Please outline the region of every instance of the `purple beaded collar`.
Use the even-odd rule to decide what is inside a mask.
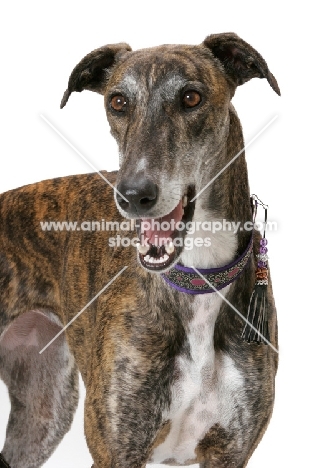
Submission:
[[[176,290],[189,294],[203,294],[216,292],[212,287],[191,268],[176,264],[172,269],[162,274],[163,279]],[[253,248],[253,237],[252,235],[247,248],[243,254],[231,263],[223,267],[207,269],[197,269],[202,276],[218,290],[222,289],[236,280],[244,270],[251,256]]]

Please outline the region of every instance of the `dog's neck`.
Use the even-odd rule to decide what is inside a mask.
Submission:
[[[194,266],[198,268],[213,268],[222,267],[233,261],[237,257],[243,253],[247,247],[250,239],[251,231],[245,230],[245,223],[252,220],[246,160],[243,153],[234,160],[202,194],[197,198],[193,222],[198,224],[199,229],[192,234],[186,236],[192,240],[193,248],[188,250],[184,249],[179,262],[188,267]],[[201,180],[201,188],[206,186],[212,178],[226,166],[244,147],[244,142],[241,127],[236,112],[231,104],[229,111],[229,129],[227,143],[218,156],[218,162]],[[209,238],[210,246],[206,248],[196,247],[195,238],[205,239]],[[211,232],[207,228],[207,223],[211,223]]]

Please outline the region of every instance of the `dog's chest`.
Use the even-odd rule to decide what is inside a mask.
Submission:
[[[188,350],[176,358],[175,367],[175,378],[171,390],[171,404],[169,410],[163,413],[163,422],[168,421],[170,428],[164,441],[154,449],[151,458],[152,463],[174,462],[180,464],[196,461],[196,447],[213,425],[218,424],[225,428],[235,425],[235,407],[244,407],[244,380],[242,375],[234,365],[233,359],[222,353],[216,353],[214,349],[214,326],[222,301],[216,293],[201,296],[197,296],[194,302],[194,316],[189,326],[188,335]],[[221,292],[226,293],[229,286]]]

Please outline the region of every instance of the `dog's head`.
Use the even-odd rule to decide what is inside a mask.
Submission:
[[[168,45],[133,52],[127,44],[108,45],[91,52],[74,68],[61,104],[63,108],[73,91],[91,90],[104,95],[106,110],[112,133],[119,145],[120,167],[115,195],[117,207],[124,217],[140,219],[138,226],[141,243],[138,247],[138,257],[143,267],[155,271],[164,271],[176,262],[181,253],[183,243],[174,242],[186,235],[188,223],[193,219],[196,202],[194,198],[218,167],[226,164],[228,155],[226,145],[230,122],[229,115],[230,100],[234,94],[236,87],[255,77],[266,78],[275,92],[279,94],[278,84],[260,54],[234,33],[208,36],[200,46]]]

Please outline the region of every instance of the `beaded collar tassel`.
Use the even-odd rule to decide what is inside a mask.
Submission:
[[[242,338],[249,343],[252,342],[268,344],[270,340],[268,327],[267,306],[268,267],[268,251],[267,246],[268,242],[265,236],[265,231],[267,220],[267,212],[268,206],[263,203],[255,194],[251,198],[253,210],[253,223],[255,221],[258,205],[261,205],[265,212],[264,231],[263,236],[260,240],[259,251],[257,255],[258,263],[257,261],[256,278],[255,285],[251,297],[246,318],[247,321],[242,333]]]

